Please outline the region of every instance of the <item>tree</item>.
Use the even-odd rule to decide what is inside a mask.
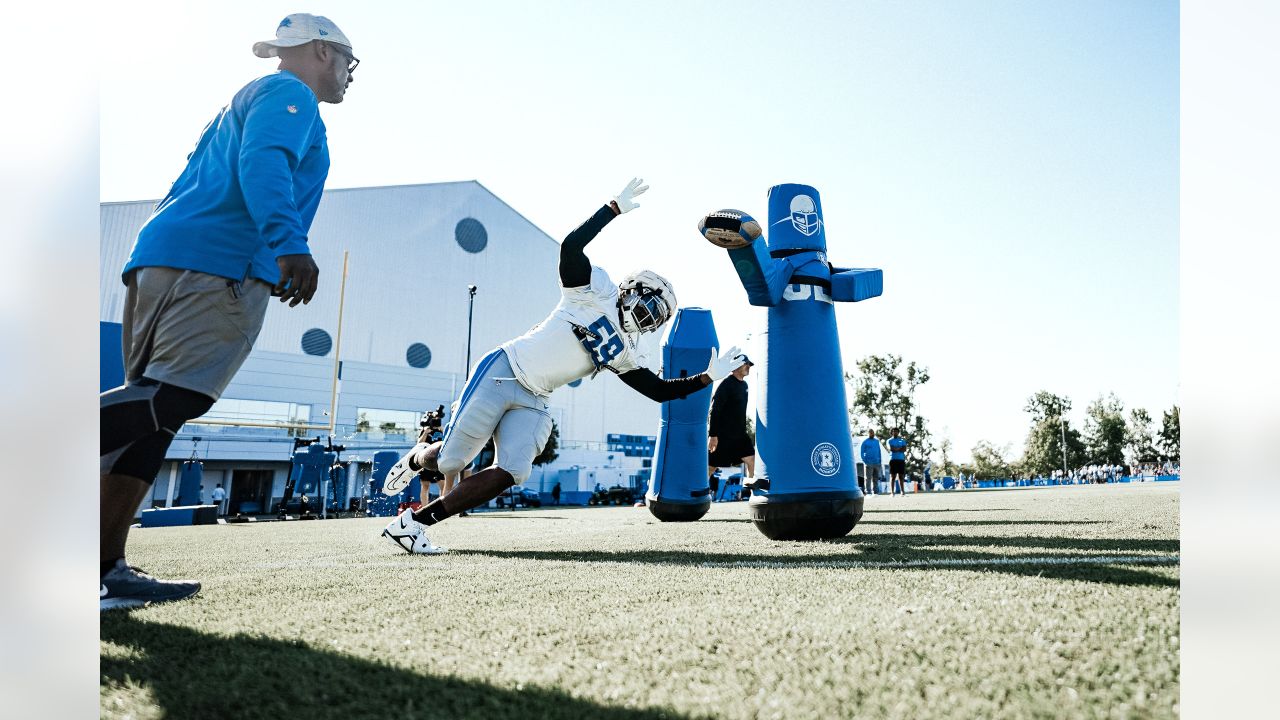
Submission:
[[[1153,427],[1153,421],[1148,412],[1142,408],[1135,408],[1130,412],[1125,439],[1125,453],[1130,463],[1144,463],[1159,461],[1159,453],[1155,446],[1155,435]]]
[[[558,427],[553,419],[552,428],[545,445],[533,461],[533,466],[539,466],[553,462],[558,456]]]
[[[980,440],[972,450],[973,461],[972,466],[972,474],[979,479],[1000,479],[1013,477],[1013,469],[1007,459],[1009,447],[998,448],[988,441]]]
[[[1072,407],[1071,400],[1065,396],[1061,397],[1047,391],[1041,390],[1029,399],[1023,410],[1033,415],[1033,423],[1045,420],[1055,420],[1064,416]]]
[[[939,444],[939,448],[942,458],[938,474],[941,476],[955,476],[959,470],[959,466],[952,461],[951,454],[954,445],[949,437],[943,437]]]
[[[1112,392],[1105,397],[1101,396],[1091,403],[1086,410],[1085,433],[1086,453],[1090,464],[1120,464],[1124,462],[1125,421],[1123,415],[1123,404]]]
[[[1180,407],[1176,405],[1163,413],[1162,425],[1159,435],[1159,449],[1162,455],[1176,464],[1180,464]]]
[[[858,374],[845,373],[845,383],[853,389],[850,418],[855,437],[862,434],[858,429],[875,428],[878,438],[887,439],[895,427],[900,428],[907,443],[907,472],[918,475],[922,474],[924,464],[935,448],[924,417],[916,413],[914,393],[918,388],[930,379],[928,369],[913,362],[903,365],[902,356],[889,354],[884,356],[869,356],[857,362]]]
[[[1085,445],[1078,430],[1070,427],[1070,422],[1063,416],[1072,408],[1070,398],[1057,396],[1047,391],[1039,391],[1029,399],[1023,410],[1032,415],[1033,421],[1025,445],[1023,458],[1018,464],[1023,472],[1031,476],[1047,475],[1054,471],[1063,469],[1064,456],[1063,445],[1065,439],[1067,468],[1073,468],[1083,464]]]

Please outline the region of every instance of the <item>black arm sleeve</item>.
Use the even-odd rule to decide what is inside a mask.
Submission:
[[[685,397],[708,386],[703,382],[704,374],[665,380],[646,368],[639,368],[619,374],[619,378],[630,387],[655,402],[664,402]]]
[[[604,205],[590,218],[567,236],[562,243],[559,262],[559,272],[562,287],[571,288],[589,285],[591,281],[591,264],[584,252],[585,247],[616,215],[609,205]]]

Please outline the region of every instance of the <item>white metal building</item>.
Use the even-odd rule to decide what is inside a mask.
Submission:
[[[469,326],[473,365],[486,351],[534,326],[558,301],[558,242],[476,181],[329,190],[324,193],[310,235],[310,247],[321,270],[319,291],[310,304],[292,308],[273,302],[253,352],[207,418],[254,423],[299,422],[328,427],[337,375],[334,443],[346,444],[351,476],[346,495],[360,495],[374,450],[408,448],[416,434],[417,418],[423,411],[452,403],[465,379]],[[178,465],[195,453],[204,463],[204,500],[220,482],[232,498],[260,504],[281,497],[294,441],[287,431],[260,427],[201,425],[195,420],[175,440],[151,500],[158,504],[172,502]],[[545,479],[568,461],[638,469],[642,460],[609,452],[604,444],[609,434],[655,436],[661,409],[607,373],[555,391],[551,401],[566,459],[535,473],[529,484],[543,491],[556,481]],[[104,323],[120,323],[125,292],[119,276],[137,233],[157,201],[102,203],[100,317]],[[325,437],[328,430],[316,427],[296,434]],[[344,252],[349,260],[344,294],[341,298]],[[565,486],[566,499],[583,489]],[[659,338],[650,338],[656,363]],[[477,285],[472,308],[468,285]]]

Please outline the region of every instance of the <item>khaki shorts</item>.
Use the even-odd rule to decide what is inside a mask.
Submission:
[[[128,278],[122,337],[126,380],[132,382],[144,377],[190,390],[218,399],[248,355],[261,329],[272,286],[260,280],[250,279],[242,282],[195,271],[163,267],[146,267],[133,271]]]

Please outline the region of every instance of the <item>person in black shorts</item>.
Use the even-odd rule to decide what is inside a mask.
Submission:
[[[708,444],[709,457],[708,461],[712,500],[716,500],[719,479],[715,474],[716,468],[742,465],[746,465],[748,477],[754,477],[755,452],[753,444],[747,433],[746,414],[748,387],[745,379],[754,363],[748,360],[724,379],[715,391],[710,417]]]
[[[891,481],[891,495],[900,492],[905,496],[905,451],[908,443],[901,436],[901,429],[894,427],[892,436],[887,443],[891,456],[889,466]]]

